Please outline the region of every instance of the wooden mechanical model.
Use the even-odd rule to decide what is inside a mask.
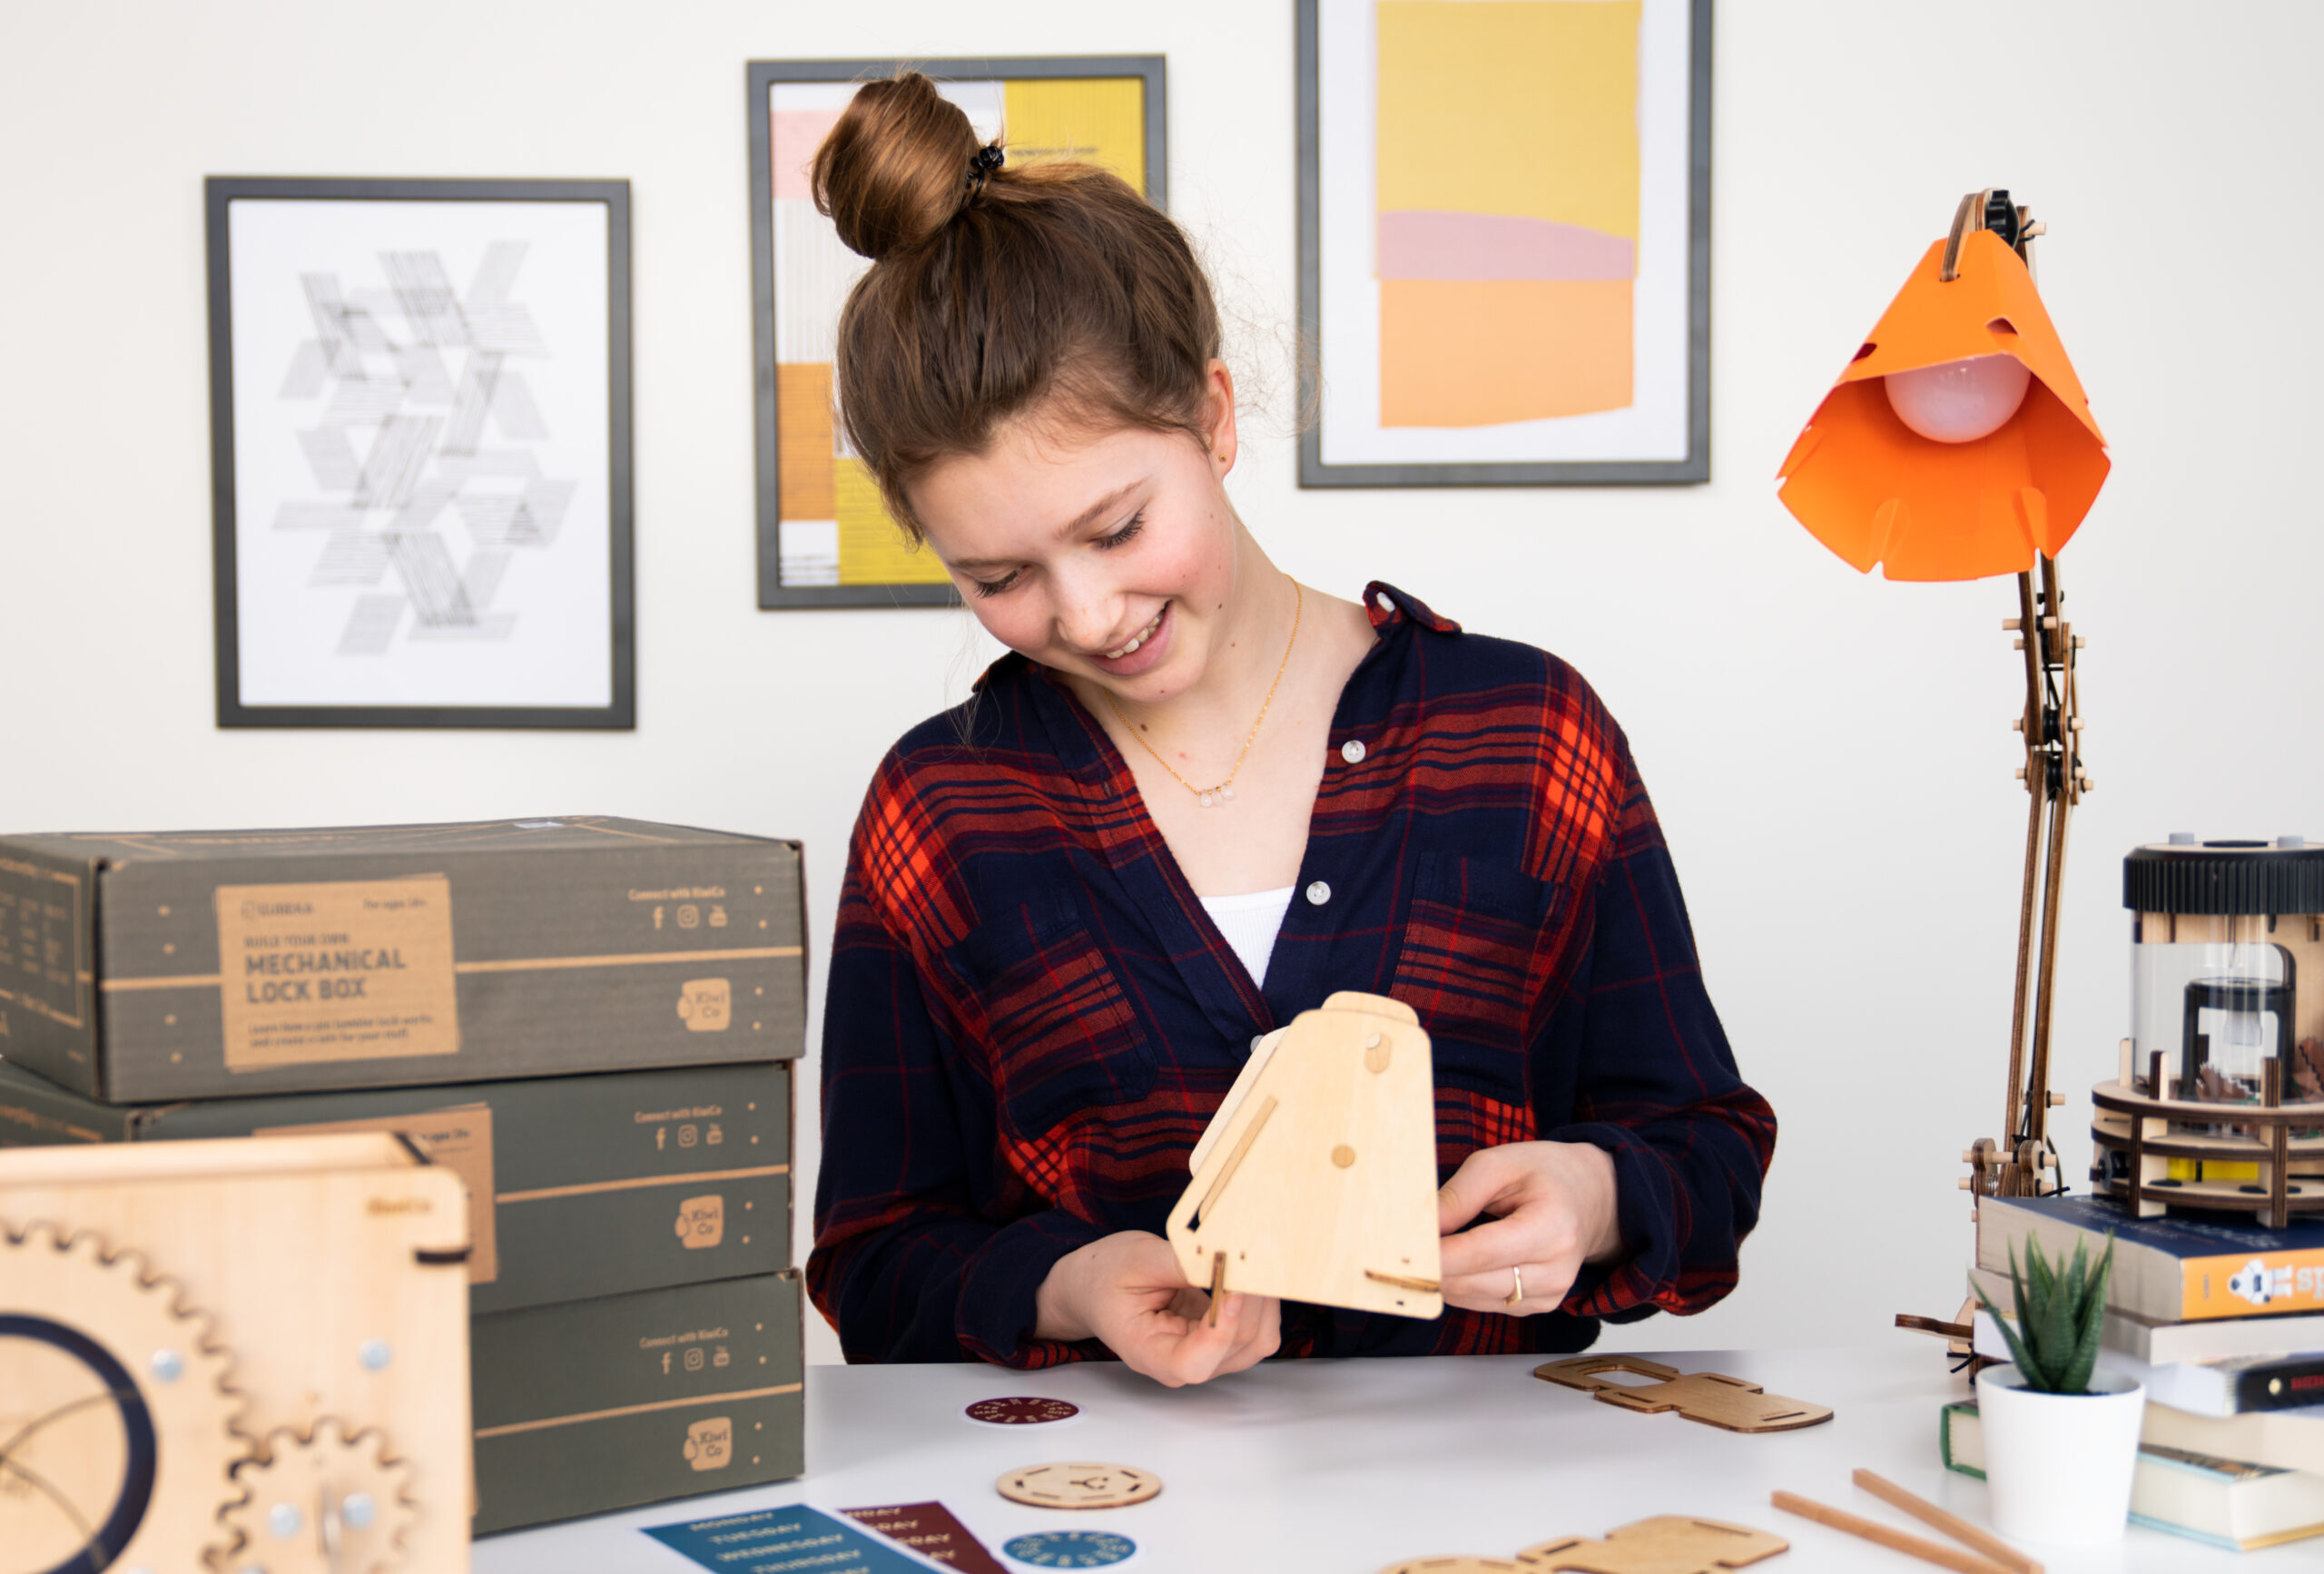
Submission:
[[[356,1135],[26,1149],[0,1153],[0,1574],[458,1574],[467,1569],[469,1509],[466,1195],[459,1180],[389,1135]]]
[[[1410,1317],[1434,1318],[1442,1313],[1431,1041],[1410,1008],[1390,999],[1343,991],[1259,1043],[1190,1158],[1193,1179],[1168,1217],[1167,1236],[1187,1281],[1211,1289],[1214,1307],[1226,1293],[1239,1292]]]
[[[2294,1215],[2324,1214],[2324,847],[2309,848],[2302,838],[2205,842],[2184,834],[2132,851],[2124,861],[2124,901],[2132,918],[2132,1036],[2122,1041],[2118,1077],[2093,1088],[2093,1186],[2148,1217],[2173,1205],[2250,1213],[2269,1228],[2285,1229]]]

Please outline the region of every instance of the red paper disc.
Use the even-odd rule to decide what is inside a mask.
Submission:
[[[1012,1396],[980,1401],[967,1407],[965,1413],[971,1421],[996,1425],[1029,1425],[1062,1422],[1078,1414],[1078,1407],[1064,1400],[1029,1396]]]

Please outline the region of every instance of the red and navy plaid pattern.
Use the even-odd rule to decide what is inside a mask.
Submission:
[[[1594,1143],[1614,1156],[1628,1260],[1584,1274],[1560,1311],[1521,1319],[1451,1310],[1435,1323],[1286,1305],[1286,1355],[1574,1351],[1594,1339],[1600,1319],[1702,1310],[1734,1286],[1739,1241],[1754,1223],[1777,1126],[1767,1103],[1743,1083],[1703,987],[1677,878],[1624,738],[1581,677],[1545,652],[1471,635],[1389,586],[1366,590],[1378,638],[1341,695],[1295,896],[1260,988],[1207,919],[1144,809],[1129,769],[1096,723],[1052,674],[1013,654],[989,670],[971,705],[915,728],[879,767],[852,841],[823,1019],[823,1150],[808,1285],[853,1362],[983,1359],[1027,1367],[1105,1353],[1032,1339],[1036,1289],[1060,1255],[1120,1229],[1162,1231],[1194,1146],[1258,1037],[1343,989],[1386,994],[1412,1005],[1432,1036],[1442,1175],[1482,1147],[1539,1138]]]

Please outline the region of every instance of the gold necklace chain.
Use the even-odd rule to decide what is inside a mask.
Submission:
[[[1127,732],[1177,781],[1197,797],[1202,807],[1212,807],[1234,798],[1231,786],[1256,740],[1285,670],[1299,631],[1305,595],[1295,578],[1295,615],[1293,628],[1283,656],[1257,717],[1232,769],[1221,783],[1211,789],[1199,789],[1179,773],[1146,739],[1123,713],[1109,689],[1100,691]]]

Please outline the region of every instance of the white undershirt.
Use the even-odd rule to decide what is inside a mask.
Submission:
[[[1199,899],[1205,910],[1243,964],[1253,982],[1263,985],[1271,954],[1296,887],[1285,887],[1279,890]]]

